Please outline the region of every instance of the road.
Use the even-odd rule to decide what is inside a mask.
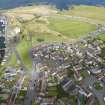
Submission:
[[[35,80],[35,72],[37,72],[38,71],[39,73],[38,63],[39,65],[40,61],[39,57],[36,56],[36,58],[34,58],[33,63],[33,70],[31,76],[30,75],[31,78],[29,82],[29,85],[27,89],[27,93],[24,100],[23,105],[32,105],[32,102],[36,100],[37,102],[37,86],[38,86],[36,81]],[[31,57],[31,59],[32,59],[32,58]],[[37,75],[37,74],[36,73],[36,75]],[[36,77],[36,79],[37,79],[37,78]]]
[[[25,72],[27,69],[25,66],[25,65],[22,60],[21,57],[15,47],[12,47],[14,48],[10,48],[12,49],[12,53],[15,53],[17,60],[18,61],[20,62],[20,66],[22,70],[22,73],[18,76],[20,76],[20,78],[17,82],[15,86],[13,87],[9,100],[7,105],[14,105],[16,100],[17,96],[19,93],[22,87],[25,77]]]
[[[23,72],[20,74],[20,78],[17,82],[15,86],[14,86],[11,94],[10,97],[9,101],[7,105],[14,105],[16,100],[17,96],[19,93],[22,87],[25,77],[25,71],[27,70],[21,58],[21,57],[17,51],[16,48],[13,48],[13,52],[15,53],[17,59],[20,63],[20,67],[21,67]]]
[[[90,76],[86,78],[85,78],[84,82],[84,86],[88,87],[91,86],[93,88],[91,90],[98,100],[100,104],[101,105],[105,105],[104,96],[105,98],[105,85],[103,83],[103,89],[99,90],[99,91],[94,88],[93,85],[97,80],[98,79],[94,76]]]
[[[19,80],[18,80],[16,84],[13,88],[12,92],[10,96],[9,101],[7,105],[14,105],[17,97],[22,87],[25,77],[26,76],[21,75]]]
[[[26,96],[25,96],[23,105],[32,105],[32,102],[35,101],[35,99],[34,101],[35,97],[37,97],[36,93],[37,93],[36,89],[36,85],[34,80],[30,80],[29,83],[29,87],[28,85]]]

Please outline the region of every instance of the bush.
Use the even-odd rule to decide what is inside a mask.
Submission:
[[[104,87],[102,87],[100,82],[98,81],[97,80],[94,84],[94,88],[97,90],[100,90]]]
[[[37,41],[39,42],[43,42],[45,40],[41,38],[38,38]]]

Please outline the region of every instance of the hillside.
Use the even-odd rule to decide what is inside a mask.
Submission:
[[[59,42],[57,43],[64,42],[69,42],[74,41],[83,36],[86,36],[88,33],[96,30],[98,24],[103,24],[104,26],[105,14],[105,8],[101,7],[87,6],[73,6],[70,10],[60,11],[56,9],[49,6],[30,6],[28,7],[23,7],[7,10],[3,14],[7,16],[8,16],[10,24],[9,24],[11,29],[15,29],[13,28],[18,27],[21,29],[20,37],[21,35],[21,42],[17,45],[17,49],[21,56],[23,60],[27,67],[27,68],[31,69],[32,65],[32,63],[29,57],[29,55],[31,47],[42,43],[46,43]],[[15,55],[12,55],[11,60],[8,65],[17,65]],[[10,30],[9,34],[11,38],[11,35],[14,33],[10,33],[13,31],[11,30]],[[80,17],[82,18],[77,18]]]

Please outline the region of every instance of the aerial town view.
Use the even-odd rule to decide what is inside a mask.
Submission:
[[[0,105],[105,105],[105,0],[0,0]]]

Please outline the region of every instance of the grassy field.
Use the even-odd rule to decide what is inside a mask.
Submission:
[[[89,6],[88,6],[84,5],[86,6],[83,5],[79,6],[72,6],[74,7],[67,11],[62,12],[69,15],[78,16],[84,17],[92,19],[100,20],[105,21],[105,8],[103,7]]]
[[[50,25],[49,23],[49,28],[60,33],[64,36],[67,36],[65,37],[76,39],[74,38],[79,38],[84,35],[85,35],[94,30],[96,30],[96,26],[94,25],[92,25],[88,23],[78,21],[70,19],[55,18],[51,17],[50,19],[49,17]]]
[[[32,62],[29,55],[30,51],[30,44],[26,41],[22,40],[21,43],[18,44],[16,48],[21,58],[28,69],[32,69]],[[12,53],[11,58],[9,62],[6,66],[15,66],[13,67],[17,66],[18,67],[19,66],[18,63],[16,56],[16,54],[14,53]]]
[[[24,62],[24,64],[25,64],[27,68],[31,69],[32,67],[32,59],[31,61],[30,57],[29,53],[30,55],[30,49],[31,51],[29,42],[27,42],[23,40],[17,47],[17,51],[18,51],[21,57]]]
[[[104,41],[105,41],[105,34],[103,34],[99,36],[100,39]]]

